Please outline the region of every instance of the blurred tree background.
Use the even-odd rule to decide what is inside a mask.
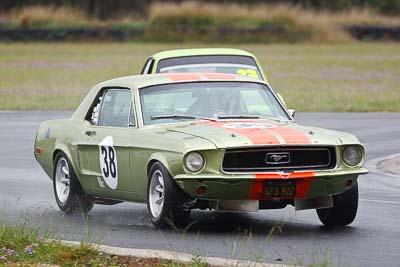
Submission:
[[[228,0],[198,0],[194,1],[172,0],[0,0],[0,41],[36,41],[111,40],[132,40],[170,42],[271,43],[275,42],[296,43],[303,42],[326,43],[343,43],[358,40],[400,40],[400,0]]]
[[[68,6],[84,10],[90,16],[95,17],[101,20],[105,20],[123,14],[130,13],[134,13],[140,16],[145,16],[147,12],[149,5],[155,2],[174,2],[181,3],[185,1],[136,0],[0,0],[0,12],[4,13],[10,10],[34,5],[58,7]],[[400,12],[400,0],[231,0],[227,1],[215,0],[203,0],[199,2],[220,3],[257,4],[287,4],[304,7],[303,8],[316,10],[341,11],[353,8],[369,8],[385,14],[398,15]]]

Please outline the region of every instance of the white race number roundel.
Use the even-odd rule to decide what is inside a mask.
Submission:
[[[113,140],[112,136],[106,136],[99,145],[99,156],[101,172],[105,182],[107,186],[112,189],[116,189],[118,184],[118,180],[117,155],[115,150],[113,146]]]

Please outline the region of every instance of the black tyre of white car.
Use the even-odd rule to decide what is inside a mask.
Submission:
[[[147,201],[147,206],[150,219],[153,225],[159,228],[164,228],[168,226],[173,227],[171,228],[184,226],[188,220],[190,215],[190,209],[183,206],[189,199],[187,195],[181,190],[173,180],[164,166],[159,162],[157,162],[152,165],[148,174]]]
[[[356,182],[351,188],[342,193],[333,196],[333,207],[321,209],[317,209],[317,213],[320,220],[324,225],[329,227],[338,226],[345,226],[351,224],[354,220],[356,216],[358,207],[358,183]]]
[[[66,214],[81,213],[87,214],[93,207],[94,205],[94,197],[89,195],[85,193],[80,184],[77,178],[73,168],[67,156],[63,152],[59,152],[56,156],[54,162],[53,184],[54,194],[58,205],[61,211],[65,212]]]

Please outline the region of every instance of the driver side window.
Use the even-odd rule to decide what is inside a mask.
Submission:
[[[127,127],[133,123],[132,121],[134,117],[130,116],[133,112],[132,99],[132,93],[130,90],[122,89],[109,89],[104,92],[102,97],[101,104],[98,117],[98,125],[100,126],[123,127]]]

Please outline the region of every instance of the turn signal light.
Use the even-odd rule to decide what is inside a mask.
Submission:
[[[345,184],[344,184],[346,188],[348,188],[352,186],[353,181],[350,179],[348,180],[346,180]]]
[[[206,193],[207,189],[207,186],[205,185],[201,185],[197,187],[196,191],[196,195],[201,196],[202,196]]]

